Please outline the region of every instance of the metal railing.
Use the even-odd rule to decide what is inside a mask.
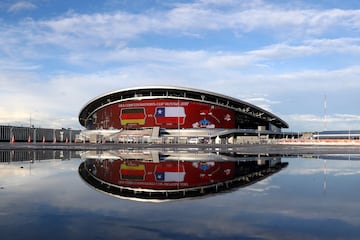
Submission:
[[[0,142],[10,142],[14,141],[19,142],[64,142],[66,141],[70,142],[74,142],[76,133],[77,135],[81,130],[65,129],[37,128],[30,127],[10,126],[0,125]]]

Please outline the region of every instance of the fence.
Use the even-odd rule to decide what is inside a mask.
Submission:
[[[74,142],[76,133],[77,135],[81,130],[65,129],[36,128],[24,127],[12,126],[8,126],[0,125],[0,142],[12,142],[10,141],[23,142],[66,142],[64,141]]]
[[[65,151],[61,150],[53,151],[27,151],[23,150],[23,151],[6,150],[2,150],[1,152],[0,150],[0,165],[5,163],[18,162],[25,162],[30,161],[35,162],[33,161],[48,160],[60,159],[63,160],[69,160],[72,158],[80,158],[80,157],[79,153],[71,151]]]

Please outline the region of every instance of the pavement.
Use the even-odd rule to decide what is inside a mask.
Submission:
[[[92,150],[104,150],[102,151],[121,149],[159,149],[194,150],[198,149],[201,150],[225,152],[250,153],[277,154],[287,154],[291,155],[298,154],[360,154],[360,145],[318,145],[314,144],[308,145],[300,144],[302,145],[290,144],[163,144],[141,143],[131,143],[121,144],[107,143],[103,144],[83,143],[15,143],[0,142],[0,151],[3,150],[71,150],[75,151]]]

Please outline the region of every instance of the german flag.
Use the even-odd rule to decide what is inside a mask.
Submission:
[[[145,109],[143,108],[122,108],[121,111],[120,117],[121,125],[134,124],[144,125],[145,123]]]
[[[122,163],[120,167],[120,178],[123,180],[144,180],[145,176],[145,165],[143,164],[133,165],[129,165],[125,163]]]

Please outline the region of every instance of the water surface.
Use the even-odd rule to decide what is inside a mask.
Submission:
[[[173,163],[177,158],[179,164],[189,162],[194,166],[209,165],[191,174],[210,174],[211,167],[222,166],[217,168],[223,171],[222,177],[207,176],[206,186],[212,183],[222,184],[221,181],[229,181],[225,171],[231,168],[228,164],[236,162],[238,178],[245,163],[251,165],[250,161],[255,161],[257,165],[270,167],[270,162],[287,163],[287,166],[269,175],[248,184],[238,184],[212,191],[180,195],[174,199],[151,199],[135,192],[130,198],[120,194],[117,196],[95,187],[85,181],[79,173],[79,168],[84,162],[111,163],[124,160],[124,153],[109,155],[99,152],[81,157],[78,153],[56,153],[39,160],[34,153],[29,153],[32,159],[7,161],[4,157],[0,165],[0,225],[1,239],[112,239],[116,238],[139,239],[317,239],[358,239],[360,235],[360,217],[359,198],[360,163],[354,155],[310,156],[269,156],[263,154],[256,156],[232,155],[221,158],[205,157],[195,153],[185,153],[186,159],[178,153],[171,153],[156,160],[137,157],[131,160],[137,167],[139,162],[154,163]],[[103,163],[109,174],[121,173],[120,164],[113,170]],[[183,178],[176,180],[185,184],[188,168]],[[146,170],[146,174],[153,174],[152,170]],[[176,179],[170,179],[172,184]]]

